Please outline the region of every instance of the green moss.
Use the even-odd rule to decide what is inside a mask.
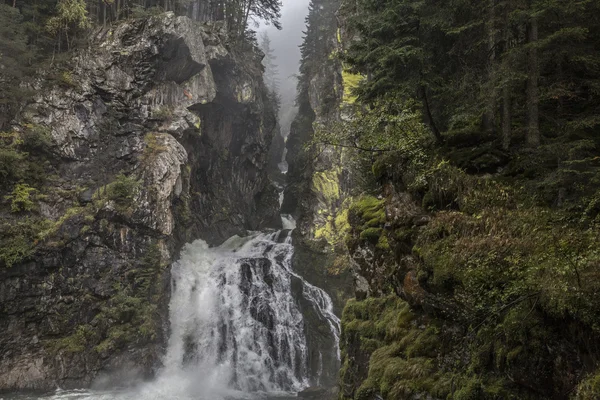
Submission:
[[[452,375],[439,370],[436,357],[443,351],[439,330],[434,327],[423,329],[421,325],[423,321],[417,322],[407,303],[395,296],[388,296],[381,298],[368,298],[362,301],[350,300],[344,310],[342,320],[342,344],[344,369],[341,376],[342,382],[346,380],[353,381],[353,377],[349,375],[355,370],[355,359],[348,352],[354,352],[358,343],[362,352],[369,354],[369,362],[368,377],[357,390],[354,399],[364,397],[371,399],[377,395],[390,400],[399,400],[427,393],[438,398],[446,398],[451,392]],[[348,343],[352,343],[352,347],[348,348]]]
[[[385,201],[371,196],[364,196],[352,203],[349,212],[349,220],[351,225],[355,226],[359,226],[364,229],[383,226],[385,223]]]
[[[382,232],[382,228],[368,228],[360,232],[360,239],[369,241],[370,242],[374,244],[378,243]]]
[[[338,177],[338,170],[329,170],[321,172],[316,172],[313,176],[312,184],[314,192],[321,195],[329,205],[335,203],[340,197],[340,191]]]
[[[391,250],[390,249],[389,241],[386,235],[381,235],[378,240],[377,245],[376,247],[380,250],[387,251]],[[362,232],[361,234],[361,239],[362,237]]]
[[[315,230],[315,239],[325,239],[332,247],[342,243],[350,228],[348,221],[348,212],[349,212],[347,204],[351,203],[351,199],[347,199],[338,210],[337,208],[335,217],[333,216],[329,216],[324,224]]]
[[[584,379],[580,382],[576,389],[576,393],[574,397],[575,400],[594,400],[600,398],[600,372],[596,371],[595,373],[591,374]]]
[[[363,79],[362,75],[352,73],[345,69],[344,68],[342,72],[342,76],[344,91],[343,100],[342,100],[344,104],[353,104],[357,101],[357,96],[353,93]]]

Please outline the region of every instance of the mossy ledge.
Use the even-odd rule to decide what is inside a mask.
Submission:
[[[394,172],[391,168],[402,170],[402,159],[387,169],[380,193],[358,197],[349,208],[348,219],[350,227],[345,241],[360,276],[367,280],[367,288],[347,304],[342,320],[343,325],[341,387],[340,399],[368,400],[382,398],[389,400],[429,398],[434,399],[600,399],[598,372],[600,304],[594,294],[600,291],[598,275],[600,230],[595,204],[597,171],[588,185],[580,184],[565,196],[561,172],[550,166],[540,167],[535,177],[514,174],[514,167],[526,160],[516,156],[502,173],[493,177],[468,173],[453,162],[432,157],[419,174],[426,179],[423,184],[414,186],[411,175]],[[527,150],[530,158],[545,159],[553,147],[544,147],[534,152]],[[542,194],[537,183],[541,180],[549,183]],[[565,198],[559,206],[551,199],[558,195]],[[564,146],[579,148],[576,142]]]

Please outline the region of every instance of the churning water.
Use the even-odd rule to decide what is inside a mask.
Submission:
[[[274,233],[256,233],[248,237],[233,237],[219,247],[211,248],[203,241],[199,240],[185,246],[181,258],[172,268],[172,293],[170,305],[170,335],[163,368],[156,380],[133,389],[107,392],[77,391],[61,391],[48,395],[50,399],[130,400],[137,399],[192,399],[199,400],[284,398],[309,386],[308,355],[306,332],[307,327],[299,305],[299,297],[309,304],[330,329],[336,348],[339,343],[339,319],[334,315],[332,301],[325,292],[307,282],[292,270],[293,248],[288,230]],[[40,398],[22,395],[16,399]]]

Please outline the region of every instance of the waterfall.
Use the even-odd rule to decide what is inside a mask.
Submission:
[[[340,321],[334,313],[331,299],[324,291],[308,283],[292,269],[293,246],[289,229],[273,233],[255,233],[247,237],[234,236],[218,247],[209,247],[205,241],[198,240],[185,246],[180,259],[172,267],[172,294],[169,306],[170,332],[163,367],[154,381],[129,389],[106,391],[77,390],[73,391],[58,391],[48,396],[17,396],[18,400],[46,399],[127,400],[217,400],[242,399],[246,400],[295,398],[294,392],[298,392],[319,381],[318,375],[311,383],[308,364],[307,330],[316,329],[305,320],[300,303],[308,304],[329,330],[339,358]],[[322,371],[322,351],[318,350],[318,368]],[[294,224],[293,219],[286,215],[289,224]]]
[[[144,399],[149,400],[207,400],[252,399],[294,398],[296,393],[312,385],[319,385],[324,374],[324,354],[339,364],[340,321],[333,311],[333,303],[325,291],[309,283],[291,268],[294,252],[291,231],[297,227],[292,215],[281,214],[283,231],[264,233],[256,232],[246,237],[234,236],[218,247],[210,247],[203,239],[188,244],[182,249],[180,260],[173,264],[171,272],[171,298],[169,306],[169,337],[162,367],[155,380],[129,389],[106,391],[59,391],[43,398],[53,399],[124,400]],[[41,397],[19,396],[13,399],[28,400]],[[284,187],[280,186],[280,205],[283,200]]]
[[[339,339],[339,319],[333,314],[331,300],[324,291],[306,282],[291,269],[293,250],[291,237],[286,230],[275,233],[258,233],[245,238],[233,237],[217,248],[209,248],[205,242],[200,240],[186,246],[180,260],[172,268],[172,297],[170,305],[171,331],[165,363],[165,373],[170,374],[194,370],[211,372],[213,380],[227,387],[244,392],[257,392],[300,391],[308,386],[307,353],[304,318],[292,291],[292,279],[299,279],[302,284],[302,295],[326,321],[337,343]]]

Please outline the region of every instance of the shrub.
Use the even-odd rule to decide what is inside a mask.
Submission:
[[[26,260],[34,254],[35,247],[39,240],[40,233],[47,228],[51,221],[29,218],[24,218],[17,222],[7,223],[0,225],[0,263],[9,268]]]
[[[160,137],[162,135],[155,133],[149,133],[144,137],[144,141],[146,145],[141,156],[142,162],[147,162],[151,160],[159,154],[167,150],[167,147],[161,142]]]
[[[169,106],[164,105],[156,109],[152,114],[153,118],[164,121],[167,120],[171,119],[173,116],[173,108]]]
[[[51,132],[50,128],[41,125],[27,124],[22,134],[21,135],[24,148],[35,150],[45,150],[51,146],[52,142],[51,136]]]
[[[126,205],[130,204],[133,200],[139,188],[139,181],[132,177],[128,177],[121,173],[116,178],[113,182],[106,187],[106,191],[109,199],[114,201],[120,205]]]
[[[5,199],[11,201],[11,211],[14,213],[25,211],[31,211],[35,206],[33,199],[38,191],[34,188],[24,183],[18,183],[15,187],[11,195],[5,196]]]
[[[22,178],[24,173],[23,168],[23,163],[26,157],[26,153],[21,152],[11,148],[4,148],[0,147],[0,178],[3,183],[14,181]]]

